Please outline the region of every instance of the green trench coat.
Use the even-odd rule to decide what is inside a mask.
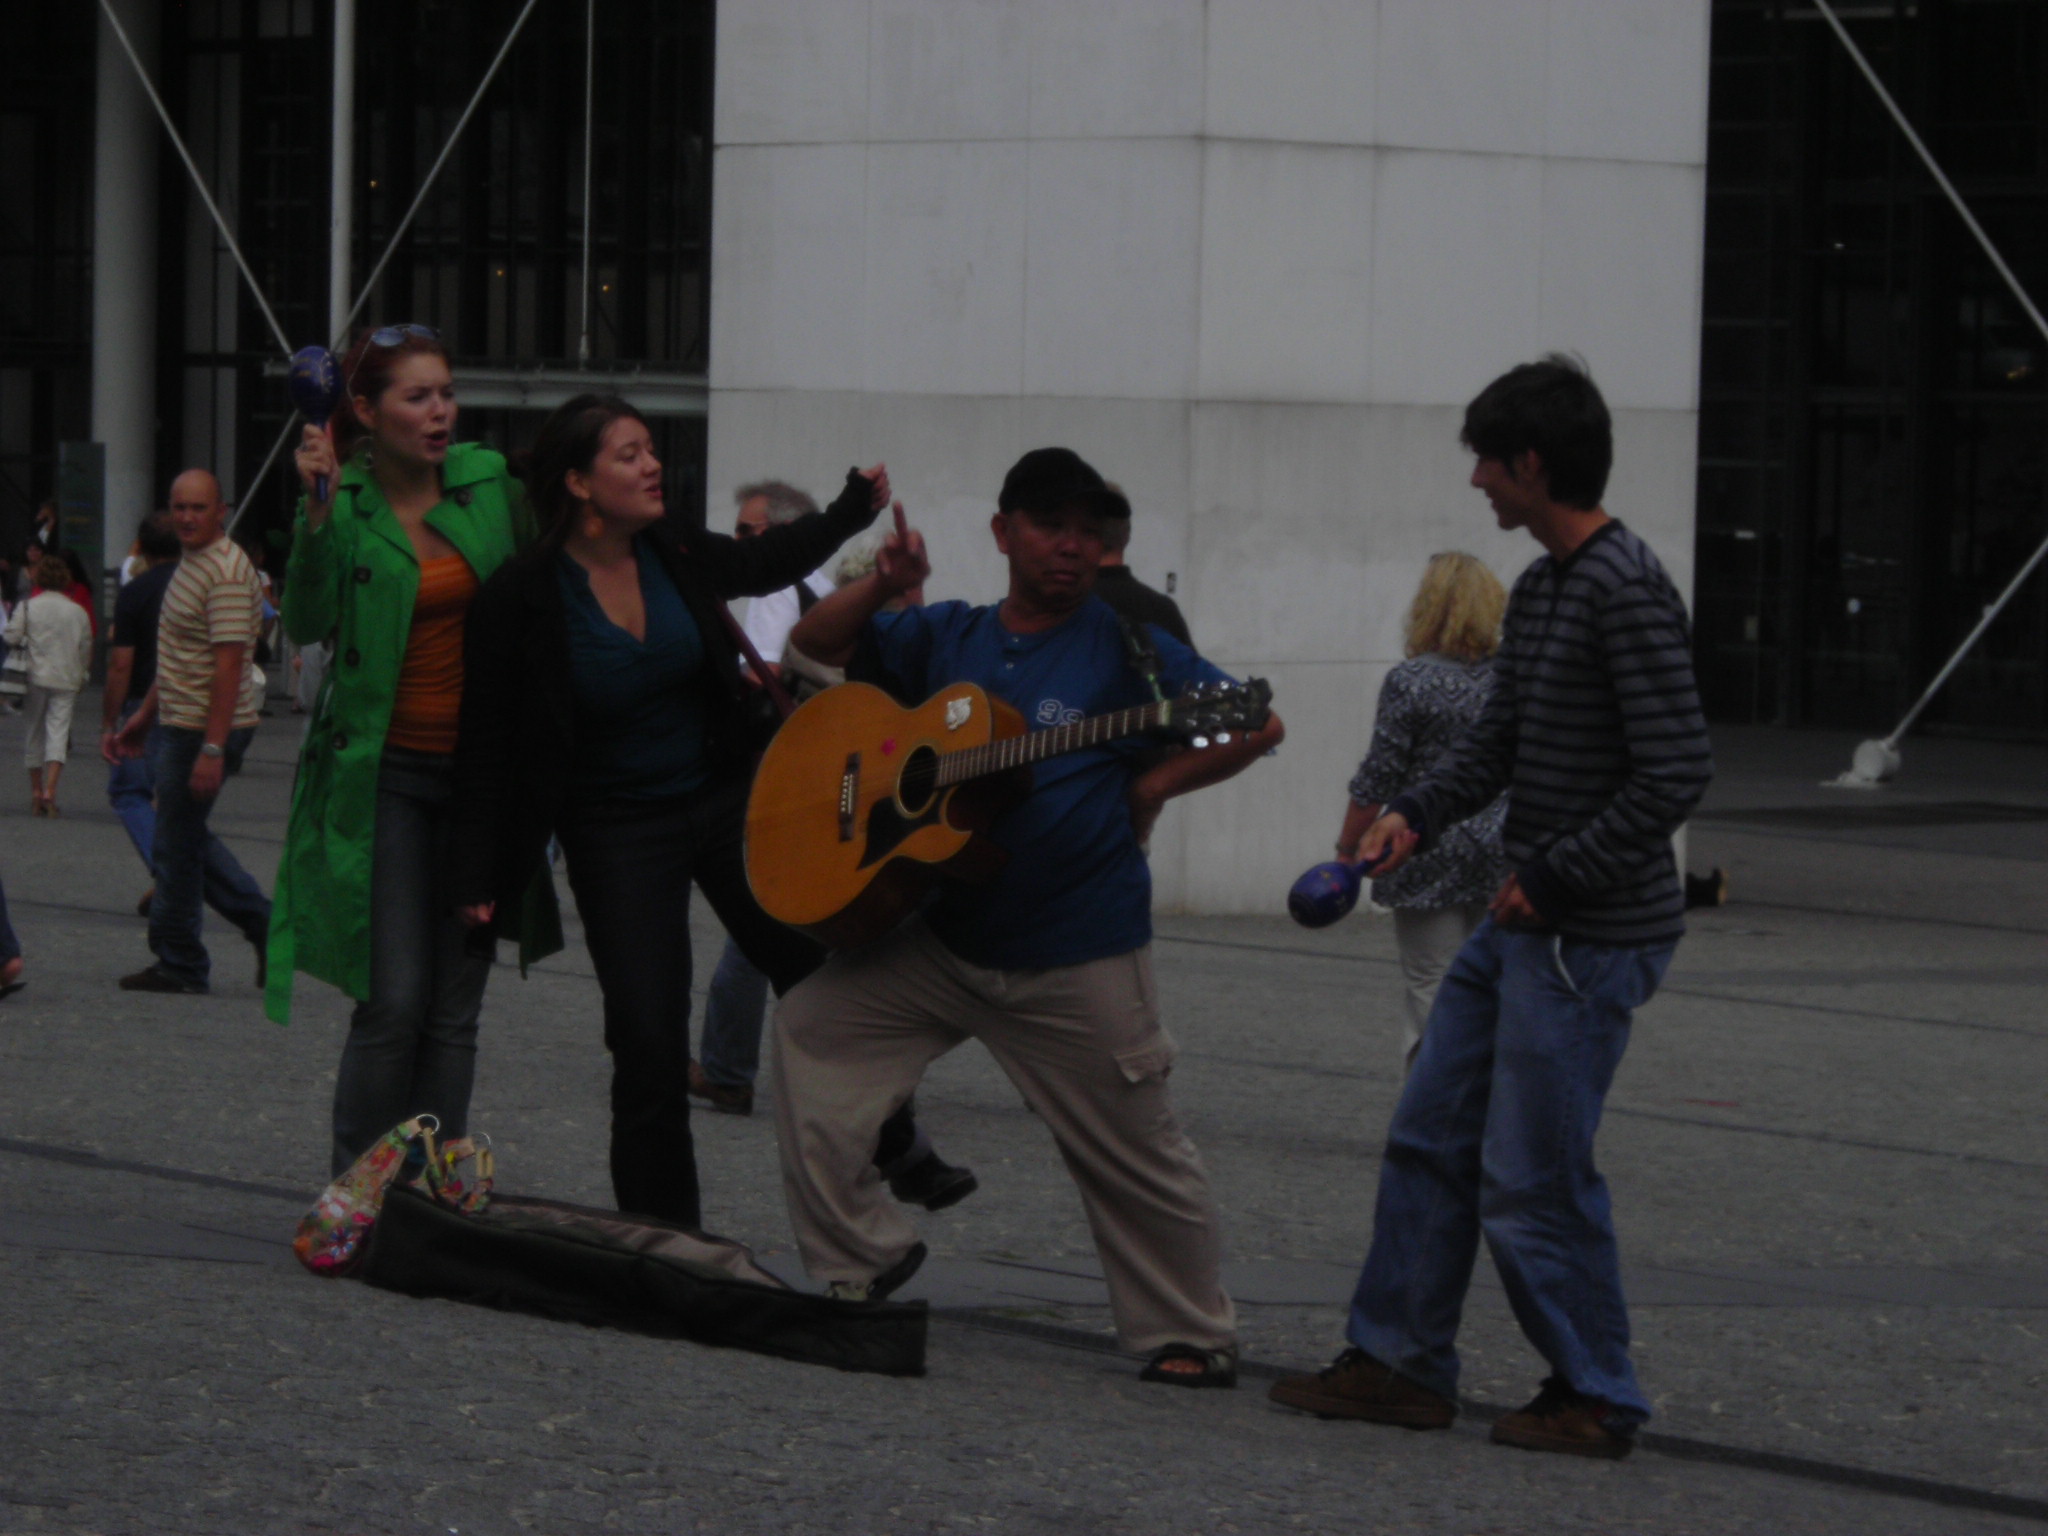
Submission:
[[[410,541],[372,478],[359,462],[342,469],[331,515],[319,529],[308,528],[302,511],[295,527],[282,604],[284,631],[298,645],[333,639],[333,660],[311,713],[294,786],[286,841],[277,876],[268,948],[267,1015],[287,1023],[295,971],[304,971],[360,1001],[369,994],[372,844],[379,768],[419,586],[419,564]],[[452,445],[443,467],[444,498],[425,518],[485,581],[534,535],[530,513],[500,454],[478,445]],[[519,922],[521,966],[563,946],[551,882],[543,869]]]

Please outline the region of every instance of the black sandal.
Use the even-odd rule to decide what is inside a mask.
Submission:
[[[1138,1378],[1143,1382],[1168,1384],[1191,1388],[1234,1388],[1237,1383],[1237,1349],[1233,1345],[1211,1350],[1180,1342],[1166,1344],[1153,1352]],[[1171,1363],[1192,1362],[1200,1368],[1192,1371],[1167,1369]]]

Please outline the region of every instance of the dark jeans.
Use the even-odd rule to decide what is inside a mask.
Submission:
[[[820,945],[768,917],[755,902],[743,868],[745,782],[727,782],[687,796],[649,802],[616,801],[575,809],[560,829],[571,884],[603,995],[606,1045],[613,1057],[611,1167],[618,1208],[695,1227],[701,1222],[698,1177],[689,1121],[687,1005],[691,987],[690,887],[693,880],[748,959],[767,975],[778,996],[817,967],[825,955]]]
[[[198,801],[190,793],[189,780],[205,738],[201,730],[164,725],[151,732],[149,750],[157,803],[151,861],[156,887],[149,918],[148,941],[160,970],[204,986],[209,981],[210,958],[201,938],[204,904],[208,901],[260,951],[267,942],[271,903],[207,825],[216,800]],[[225,776],[238,773],[254,728],[232,730],[225,743]]]
[[[355,1007],[341,1060],[334,1099],[332,1165],[337,1176],[383,1134],[416,1114],[432,1113],[447,1137],[464,1136],[474,1074],[479,1012],[492,961],[491,944],[463,925],[455,913],[448,854],[454,788],[452,757],[387,747],[380,766],[371,865],[370,996]]]
[[[20,957],[22,953],[18,940],[9,920],[5,898],[4,885],[0,885],[0,965]]]

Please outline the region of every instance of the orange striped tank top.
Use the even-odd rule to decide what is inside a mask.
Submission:
[[[420,752],[451,753],[455,749],[463,673],[463,627],[468,605],[480,587],[469,562],[457,555],[421,561],[418,593],[387,737],[387,744]]]

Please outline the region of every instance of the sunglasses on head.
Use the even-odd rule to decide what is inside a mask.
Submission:
[[[413,323],[381,327],[371,334],[370,341],[375,346],[389,348],[399,346],[410,337],[434,341],[440,340],[438,331],[434,327]]]

